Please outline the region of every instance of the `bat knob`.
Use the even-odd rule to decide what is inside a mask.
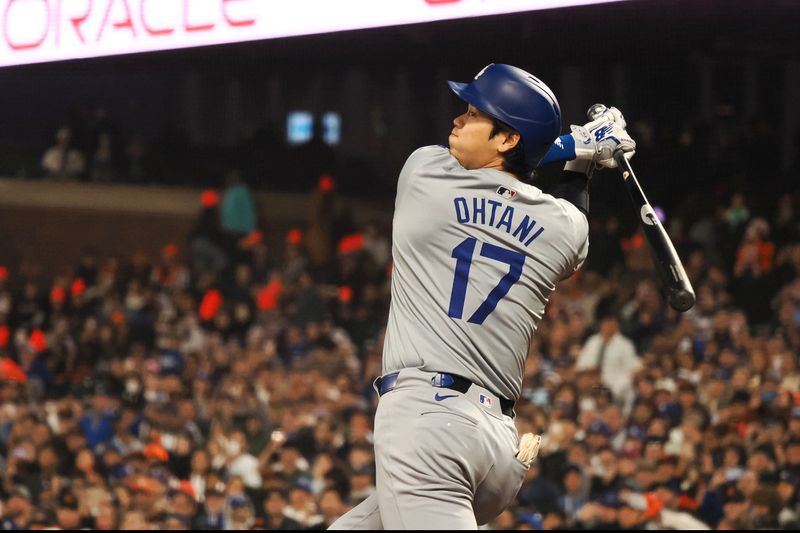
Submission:
[[[590,107],[587,111],[587,116],[590,121],[593,121],[607,111],[609,109],[605,105],[600,103],[596,103]]]

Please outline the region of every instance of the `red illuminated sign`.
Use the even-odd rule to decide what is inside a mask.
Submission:
[[[599,3],[623,1],[618,0],[0,0],[0,66],[179,48],[376,27]]]
[[[73,7],[78,3],[65,0],[7,0],[2,15],[3,36],[4,44],[12,50],[36,49],[45,44],[46,38],[51,37],[56,46],[61,45],[63,28],[73,33],[80,43],[101,43],[108,32],[128,32],[133,39],[143,34],[154,37],[171,35],[177,29],[187,32],[211,31],[219,24],[232,28],[253,26],[257,19],[253,17],[236,18],[229,13],[229,4],[246,0],[181,0],[180,19],[171,21],[169,25],[157,26],[149,21],[155,12],[163,13],[163,3],[171,0],[119,0],[85,1],[83,8],[66,13],[63,8],[67,5]],[[203,2],[218,4],[218,12],[216,17],[203,18],[196,15],[196,7]],[[26,38],[16,39],[10,33],[17,23],[38,29],[27,32]],[[36,17],[23,17],[22,7],[27,7],[27,14],[36,13]],[[85,27],[95,22],[94,32],[89,33]],[[40,9],[29,9],[32,2],[40,3]]]

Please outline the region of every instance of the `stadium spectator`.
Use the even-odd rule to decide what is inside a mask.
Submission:
[[[115,181],[117,177],[116,162],[111,134],[107,132],[103,132],[98,135],[97,142],[97,147],[92,157],[89,170],[89,177],[91,181],[98,182],[108,182]]]
[[[75,179],[80,177],[86,170],[85,158],[81,152],[72,146],[72,132],[70,128],[66,127],[61,127],[56,134],[56,144],[49,148],[44,154],[41,161],[41,165],[45,172],[46,177],[56,179]]]
[[[238,170],[233,169],[227,172],[225,176],[225,184],[220,205],[220,219],[223,230],[237,237],[242,237],[250,233],[256,228],[257,216],[251,191],[244,182]]]
[[[588,339],[582,349],[576,363],[576,369],[590,369],[598,372],[601,381],[626,407],[633,399],[632,379],[635,372],[642,366],[632,341],[620,333],[620,326],[618,318],[612,314],[608,314],[600,319],[599,331]]]
[[[164,243],[161,256],[106,257],[100,243],[75,266],[64,265],[51,281],[8,268],[0,269],[0,498],[2,527],[93,527],[207,529],[266,527],[287,529],[322,528],[374,490],[371,413],[390,284],[386,229],[376,225],[341,234],[364,237],[346,241],[345,251],[333,254],[330,280],[310,271],[301,228],[289,230],[284,246],[258,267],[258,254],[226,254],[230,268],[192,260],[194,249]],[[691,275],[699,297],[696,308],[681,316],[669,309],[652,283],[653,273],[634,236],[617,236],[622,255],[601,278],[588,267],[554,296],[526,364],[523,397],[516,406],[519,427],[547,434],[539,460],[531,469],[513,506],[494,521],[492,527],[712,527],[798,527],[800,464],[800,320],[800,246],[796,243],[797,217],[784,208],[780,232],[765,234],[763,222],[737,208],[731,215],[740,229],[727,264],[709,254],[706,237],[716,244],[731,237],[726,222],[686,236],[697,257]],[[738,291],[735,251],[750,247],[742,272],[763,271],[773,285],[757,315]],[[216,202],[210,195],[204,203],[212,221]]]

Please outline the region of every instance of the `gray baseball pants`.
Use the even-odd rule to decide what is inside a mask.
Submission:
[[[374,439],[376,463],[376,493],[335,521],[329,529],[379,530],[384,529],[473,529],[492,520],[512,502],[529,468],[514,456],[518,450],[519,438],[512,418],[502,413],[499,398],[491,392],[474,384],[463,394],[450,389],[431,386],[436,373],[410,368],[400,371],[393,389],[380,398],[375,417]]]

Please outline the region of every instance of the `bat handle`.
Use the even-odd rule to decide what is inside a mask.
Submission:
[[[630,163],[629,159],[625,157],[625,153],[622,149],[618,149],[613,156],[616,162],[617,162],[618,168],[624,180],[627,180],[629,177],[634,175],[634,172]],[[641,192],[641,188],[639,187],[637,182],[637,187]],[[642,190],[641,194],[644,198],[644,194]]]
[[[623,178],[626,179],[633,173],[632,169],[628,160],[625,156],[625,152],[622,150],[617,150],[613,156],[617,163],[621,173],[623,174]]]

